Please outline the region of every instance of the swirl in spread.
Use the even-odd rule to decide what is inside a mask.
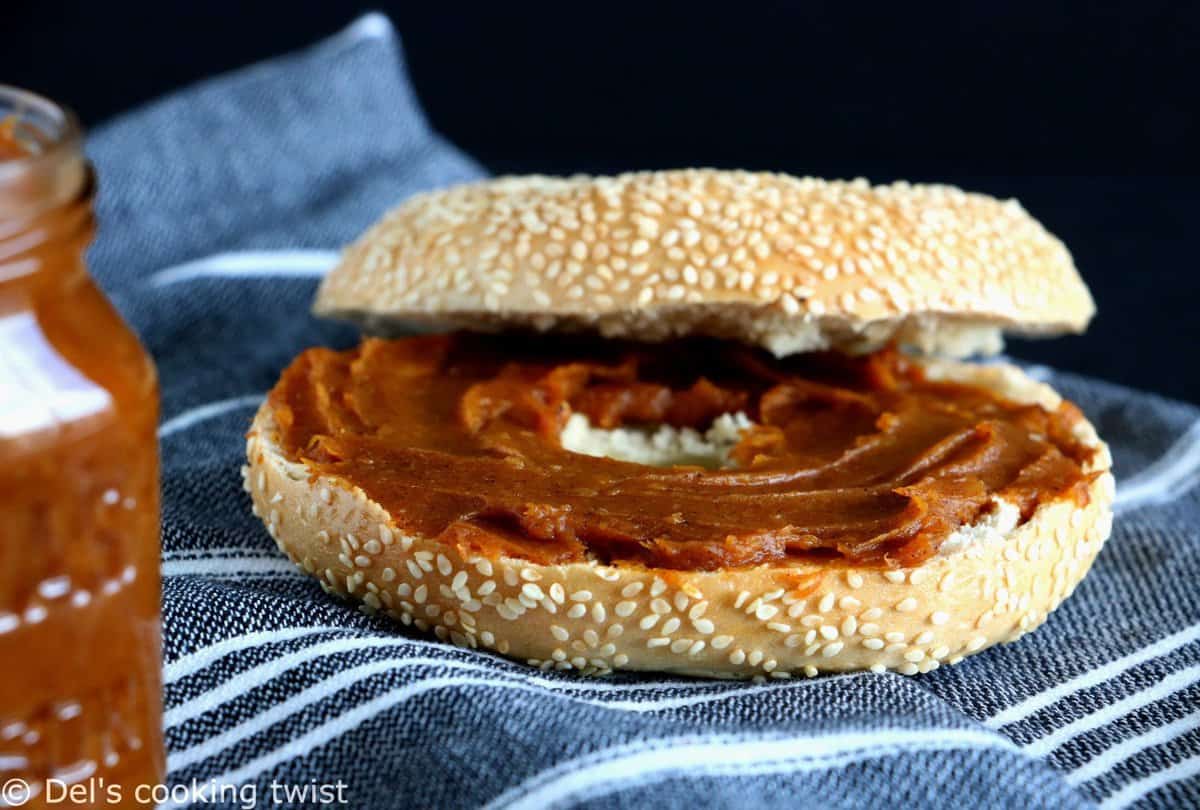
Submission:
[[[893,349],[855,358],[829,353],[778,358],[729,342],[692,340],[651,346],[585,338],[480,336],[459,334],[386,341],[369,339],[353,351],[309,350],[293,361],[270,396],[285,452],[315,472],[342,476],[386,508],[402,530],[440,538],[470,553],[505,554],[548,564],[594,559],[673,569],[717,569],[779,562],[792,556],[862,565],[914,566],[931,556],[950,533],[987,515],[997,496],[1017,506],[1024,521],[1044,502],[1064,497],[1086,502],[1088,478],[1083,469],[1093,451],[1072,436],[1081,414],[1065,401],[1056,411],[1007,402],[981,387],[927,380],[918,366]],[[754,421],[731,451],[733,468],[653,467],[563,450],[558,435],[571,413],[582,413],[598,428],[649,425],[704,428],[722,413],[743,411]]]

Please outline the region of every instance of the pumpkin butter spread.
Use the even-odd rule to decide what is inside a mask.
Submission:
[[[1091,477],[1083,472],[1094,451],[1072,437],[1081,414],[1066,401],[1055,411],[1007,402],[983,388],[926,379],[919,366],[891,348],[858,358],[827,352],[779,358],[726,341],[689,340],[655,345],[597,339],[455,334],[392,340],[369,339],[350,351],[308,349],[291,364],[269,397],[285,452],[317,474],[341,475],[386,509],[402,531],[438,538],[471,553],[502,554],[548,565],[593,559],[671,569],[710,570],[784,562],[791,557],[873,566],[919,566],[950,534],[987,516],[999,498],[1016,505],[1024,522],[1045,502],[1067,497],[1085,506]],[[740,412],[751,419],[720,470],[693,466],[656,467],[569,452],[558,438],[571,414],[582,414],[597,428],[672,426],[702,430],[723,414]]]

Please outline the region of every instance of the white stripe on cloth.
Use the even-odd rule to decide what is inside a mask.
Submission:
[[[390,637],[369,637],[332,640],[316,644],[233,674],[229,680],[168,710],[164,716],[164,726],[170,728],[194,718],[265,683],[287,671],[315,660],[340,654],[382,648],[422,648],[433,643]],[[579,680],[554,680],[541,677],[535,669],[498,669],[494,662],[489,665],[468,663],[446,658],[421,658],[417,659],[393,659],[395,669],[412,666],[414,661],[447,668],[494,673],[498,676],[516,678],[544,690],[601,694],[628,691],[663,690],[663,684],[608,684]],[[757,693],[768,687],[760,684],[738,688],[732,687],[705,694],[634,700],[589,700],[570,696],[577,700],[606,709],[642,713],[669,710],[702,703],[731,699]],[[820,682],[797,681],[787,687],[802,687],[818,683],[825,686],[835,680],[850,680],[874,676],[870,674],[851,673],[828,677]],[[327,681],[328,687],[312,694],[316,701],[346,687],[343,679]],[[674,686],[690,685],[712,690],[712,686],[685,683]],[[363,677],[371,677],[373,671]]]
[[[269,643],[295,640],[318,634],[340,634],[361,632],[353,628],[344,626],[325,625],[309,627],[287,628],[276,631],[258,631],[230,638],[193,652],[180,658],[164,667],[164,683],[171,683],[206,667],[221,658],[232,653]],[[697,681],[659,681],[652,684],[626,683],[611,683],[598,680],[563,681],[563,688],[587,692],[636,692],[670,689],[691,691],[729,689],[726,684]],[[521,674],[538,672],[530,667],[504,662],[503,666],[512,666],[509,672]],[[435,645],[432,641],[410,643]],[[503,675],[506,670],[496,669]]]
[[[1119,791],[1104,799],[1099,805],[1100,810],[1118,810],[1134,803],[1154,791],[1175,782],[1200,776],[1200,754],[1188,758],[1176,764],[1127,785]]]
[[[1200,684],[1200,664],[1171,673],[1152,687],[1140,691],[1086,715],[1060,728],[1048,735],[1023,746],[1023,750],[1032,755],[1042,757],[1074,738],[1105,725],[1134,711],[1189,687]]]
[[[148,277],[147,282],[151,287],[162,287],[198,279],[219,277],[230,278],[257,278],[286,276],[299,277],[322,277],[341,259],[337,251],[305,250],[282,250],[278,251],[252,251],[220,253],[161,270]]]
[[[866,756],[882,756],[924,750],[975,748],[1017,749],[1004,738],[981,731],[938,729],[914,731],[854,732],[841,735],[780,738],[748,738],[743,741],[754,748],[735,752],[728,737],[711,737],[702,741],[708,750],[700,749],[701,740],[690,738],[696,745],[684,751],[685,772],[695,774],[698,753],[707,753],[713,757],[713,773],[720,776],[723,766],[734,765],[736,774],[745,774],[747,766],[769,767],[778,764],[794,771],[804,759],[812,761],[814,767],[836,767]],[[485,688],[528,689],[523,684],[475,678],[440,677],[427,679],[392,690],[327,721],[276,749],[256,757],[245,765],[214,777],[216,784],[239,784],[249,781],[278,764],[301,756],[413,697],[438,689],[474,686]],[[642,761],[649,743],[639,743],[626,748],[638,748],[637,754],[629,754],[631,762]],[[559,770],[560,766],[539,774],[538,780]],[[631,773],[619,763],[616,769],[617,775]],[[520,805],[541,808],[547,805],[524,803]],[[829,759],[830,753],[843,755],[835,759]],[[670,744],[673,740],[662,740],[659,744]],[[754,752],[760,756],[759,762],[753,758]],[[781,756],[780,745],[784,748],[785,756]],[[172,763],[169,767],[173,772],[177,767]]]
[[[1166,743],[1180,736],[1200,728],[1200,709],[1198,711],[1160,727],[1156,728],[1126,739],[1102,752],[1085,764],[1066,774],[1066,779],[1070,784],[1077,785],[1101,776],[1131,757],[1149,748]]]
[[[442,684],[440,688],[461,684],[509,689],[545,696],[547,689],[557,692],[568,691],[585,691],[572,681],[557,682],[521,673],[504,672],[492,666],[432,657],[415,657],[403,659],[384,659],[344,670],[308,688],[237,725],[188,749],[173,753],[168,758],[168,770],[175,772],[212,757],[339,692],[378,675],[412,667],[438,667],[486,675],[483,679],[468,676],[424,678],[421,682]],[[615,709],[645,712],[659,710],[658,702],[613,702],[563,694],[561,698],[603,709]],[[718,695],[702,695],[691,698],[692,704],[758,691],[754,689],[734,690]],[[239,675],[237,684],[241,693],[253,686],[242,681]],[[812,686],[829,682],[805,681],[792,686]],[[673,705],[681,705],[687,698],[670,699]]]
[[[1119,512],[1145,505],[1163,503],[1177,498],[1200,482],[1200,421],[1191,426],[1158,460],[1127,480],[1121,483],[1117,490],[1115,509]]]
[[[322,642],[236,673],[226,682],[168,710],[163,717],[163,725],[170,728],[197,717],[293,668],[327,656],[380,648],[420,648],[432,643],[389,637],[367,637]],[[410,659],[391,659],[390,667],[396,669],[419,665],[436,666],[466,671],[491,673],[498,677],[518,679],[527,684],[530,691],[542,690],[600,695],[626,692],[657,691],[664,689],[664,684],[611,684],[581,680],[554,680],[540,676],[536,670],[503,670],[493,661],[482,664],[427,657]],[[707,694],[628,700],[593,700],[575,695],[567,695],[572,700],[622,712],[649,713],[757,694],[767,686],[757,685],[714,689],[714,685],[682,682],[672,685],[673,689],[705,690]],[[302,692],[307,703],[318,701],[377,673],[373,663],[364,667],[343,672],[337,677],[327,679]],[[874,677],[871,673],[848,673],[819,680],[800,680],[791,684],[779,685],[774,689],[806,688],[831,684],[835,681]],[[350,678],[348,674],[360,671],[357,677]],[[249,733],[256,733],[261,729],[255,727]]]
[[[182,678],[195,673],[227,655],[249,648],[271,643],[284,642],[322,633],[345,633],[354,632],[354,628],[344,627],[317,626],[315,627],[303,627],[281,628],[254,632],[230,638],[192,652],[164,665],[163,674],[164,684],[170,684]]]
[[[281,576],[302,578],[306,575],[292,563],[282,556],[265,558],[232,557],[228,558],[203,558],[172,560],[163,560],[161,567],[163,577],[186,576],[236,576],[240,575],[257,576]]]
[[[924,729],[916,730],[889,730],[806,736],[770,737],[741,735],[665,738],[618,746],[564,762],[537,775],[493,799],[484,810],[541,810],[607,794],[628,787],[641,786],[673,776],[740,776],[781,771],[793,772],[837,767],[864,759],[912,752],[986,748],[1016,750],[1007,740],[987,732],[965,729]]]
[[[1065,682],[1045,691],[1033,695],[1020,702],[1001,711],[984,721],[987,726],[996,728],[1020,721],[1066,697],[1109,680],[1140,664],[1155,658],[1163,656],[1200,638],[1200,625],[1194,625],[1164,638],[1142,649],[1124,656],[1094,669],[1086,671]]]
[[[257,407],[264,399],[265,394],[250,394],[214,402],[192,408],[164,422],[158,429],[158,435],[160,439],[165,438],[202,422],[242,408]]]

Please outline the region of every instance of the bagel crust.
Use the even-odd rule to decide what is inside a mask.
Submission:
[[[499,329],[508,327],[594,331],[606,336],[652,341],[684,335],[707,335],[759,345],[778,355],[829,348],[862,353],[895,342],[954,357],[1000,349],[1002,330],[1033,335],[1083,331],[1096,308],[1065,247],[1013,200],[1003,201],[948,186],[831,181],[776,174],[694,169],[600,177],[509,177],[458,186],[414,197],[394,209],[345,252],[341,263],[322,282],[314,311],[356,321],[375,332],[390,333],[420,325]]]
[[[355,600],[366,614],[381,613],[461,646],[493,650],[536,666],[605,675],[616,669],[661,671],[715,677],[784,678],[863,669],[921,674],[998,643],[1012,641],[1041,624],[1080,581],[1111,531],[1114,486],[1108,450],[1087,421],[1076,425],[1077,438],[1098,449],[1085,472],[1095,473],[1084,508],[1065,498],[1041,505],[1029,520],[1017,526],[1017,508],[1002,503],[981,523],[960,529],[943,543],[942,552],[913,569],[878,569],[800,558],[783,565],[716,571],[680,571],[586,562],[547,566],[504,556],[462,558],[457,549],[432,538],[403,535],[386,511],[349,481],[315,474],[282,454],[272,410],[264,403],[248,432],[245,485],[258,515],[281,550],[329,593]],[[986,387],[1013,401],[1057,407],[1059,395],[1011,366],[924,361],[928,376]]]

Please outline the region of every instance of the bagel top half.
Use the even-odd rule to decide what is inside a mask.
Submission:
[[[319,313],[353,318],[374,332],[409,328],[413,325],[581,331],[642,342],[701,334],[763,346],[778,355],[823,348],[861,354],[894,343],[929,354],[958,355],[998,349],[1002,330],[1032,335],[1083,331],[1095,308],[1065,248],[1017,205],[945,187],[828,182],[782,176],[698,170],[589,178],[517,178],[478,183],[415,197],[388,215],[358,241],[321,285],[315,307]],[[1111,530],[1114,487],[1108,450],[1086,419],[1074,423],[1075,440],[1094,450],[1085,466],[1086,498],[1046,500],[1028,518],[1000,499],[978,522],[956,528],[933,556],[913,567],[885,567],[798,554],[765,566],[683,571],[593,559],[546,565],[493,550],[482,553],[410,531],[352,480],[315,470],[286,452],[270,400],[258,411],[248,435],[245,481],[254,509],[280,548],[328,591],[460,645],[497,651],[537,666],[602,674],[619,668],[725,677],[781,678],[860,669],[918,674],[1019,636],[1040,624],[1080,581]],[[927,377],[982,388],[1009,402],[1058,409],[1059,394],[1009,365],[973,365],[929,356],[916,360]]]
[[[682,335],[707,335],[759,345],[778,355],[829,348],[861,352],[896,341],[932,353],[959,356],[999,350],[1002,331],[1033,336],[1083,331],[1096,309],[1067,249],[1014,200],[1003,201],[948,186],[900,183],[884,186],[736,171],[682,170],[600,177],[515,177],[468,184],[415,196],[389,213],[345,252],[342,262],[323,280],[315,304],[316,313],[355,320],[374,332],[417,323],[474,329],[522,326],[545,330],[582,330],[637,340],[659,340]]]

